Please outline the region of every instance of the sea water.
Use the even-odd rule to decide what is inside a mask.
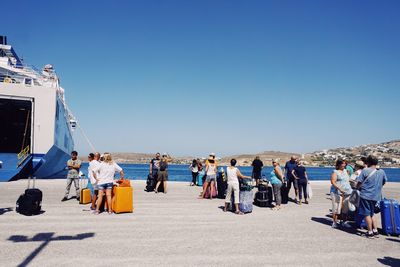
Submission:
[[[126,178],[133,180],[146,180],[149,173],[149,164],[118,164],[123,168]],[[168,176],[169,181],[181,181],[190,182],[192,178],[191,172],[188,165],[169,165],[168,170],[169,175]],[[306,167],[307,174],[310,180],[330,180],[330,176],[334,168],[330,167]],[[400,168],[383,168],[385,171],[389,182],[400,182]],[[251,176],[252,171],[252,167],[247,166],[245,167],[239,167],[239,169],[243,175]],[[262,175],[268,178],[273,168],[271,167],[263,167]],[[87,170],[88,164],[83,162],[81,170],[87,177]],[[223,167],[225,170],[226,172],[226,167]]]

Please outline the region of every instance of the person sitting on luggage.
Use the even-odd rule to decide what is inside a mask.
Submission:
[[[243,214],[239,209],[239,201],[240,203],[239,194],[239,178],[246,179],[252,179],[251,177],[242,175],[239,169],[235,166],[237,162],[236,159],[231,159],[229,168],[228,166],[227,169],[227,182],[228,186],[226,195],[224,208],[223,211],[226,212],[228,207],[229,204],[230,206],[232,193],[233,193],[234,197],[235,213],[240,215],[244,215]]]
[[[255,179],[256,183],[256,185],[257,187],[261,179],[262,174],[261,176],[263,166],[263,162],[261,161],[259,156],[256,156],[251,165],[252,165],[253,169],[252,174],[253,179]]]
[[[342,208],[344,201],[349,202],[345,199],[351,195],[352,189],[350,185],[348,172],[345,168],[346,165],[344,161],[340,159],[336,161],[336,166],[334,170],[331,175],[331,188],[330,192],[332,201],[332,217],[333,221],[332,224],[332,228],[337,228],[339,219],[338,217],[342,212]],[[349,227],[349,225],[345,222],[342,226]],[[347,211],[347,206],[346,209]]]
[[[307,191],[308,178],[306,170],[301,161],[298,161],[298,163],[296,167],[292,170],[292,174],[297,181],[298,187],[299,202],[298,203],[300,206],[302,203],[302,196],[304,193],[305,204],[308,204],[308,199],[307,201],[308,196]]]
[[[273,191],[276,204],[272,209],[273,210],[280,210],[281,208],[282,197],[281,194],[281,188],[283,184],[284,180],[284,176],[281,168],[279,164],[279,159],[275,159],[271,161],[274,168],[271,172],[271,179],[270,177],[271,184],[273,188]]]
[[[210,188],[210,198],[211,200],[214,194],[215,196],[215,189],[217,169],[217,165],[215,161],[215,157],[210,156],[207,161],[206,164],[206,171],[205,169],[206,175],[206,180],[203,186],[203,190],[202,194],[200,198],[204,198],[207,190],[208,190],[208,185]]]
[[[164,192],[165,195],[167,193],[167,189],[168,171],[168,162],[171,162],[172,160],[172,159],[168,154],[164,153],[159,163],[159,167],[158,174],[157,182],[155,190],[155,193],[159,193],[158,192],[159,187],[162,181],[163,184]]]
[[[191,170],[192,176],[192,181],[190,185],[191,186],[195,186],[197,183],[198,169],[198,163],[196,159],[193,159],[192,163],[193,164],[189,165],[189,169]]]
[[[378,159],[374,156],[369,155],[366,160],[367,168],[363,169],[361,173],[357,179],[358,183],[357,186],[360,191],[360,198],[358,214],[364,216],[367,225],[368,231],[365,236],[369,238],[379,235],[377,229],[377,223],[374,214],[374,209],[378,201],[382,200],[382,187],[387,181],[386,173],[381,169],[377,169]]]
[[[89,163],[88,168],[88,175],[92,198],[91,208],[89,209],[94,210],[96,209],[96,203],[98,192],[97,180],[95,179],[93,174],[94,170],[100,163],[99,161],[100,155],[99,153],[92,154],[94,153],[90,153],[88,156]]]
[[[99,164],[93,168],[93,175],[97,182],[99,192],[98,193],[98,197],[96,205],[96,209],[95,214],[99,214],[100,207],[103,200],[103,196],[106,195],[106,198],[108,206],[108,213],[112,215],[112,198],[111,196],[115,173],[119,172],[121,180],[124,178],[124,173],[121,167],[113,161],[110,153],[104,153],[104,161]]]
[[[76,191],[76,198],[79,202],[80,191],[79,190],[79,173],[81,165],[81,160],[77,159],[78,153],[77,151],[72,151],[71,154],[71,158],[67,163],[68,170],[67,179],[67,184],[65,194],[62,200],[60,201],[64,201],[68,200],[68,197],[72,183],[74,183],[74,184]]]

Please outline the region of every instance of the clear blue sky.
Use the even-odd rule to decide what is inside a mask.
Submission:
[[[386,141],[399,138],[400,92],[400,1],[152,1],[138,1],[17,1],[10,4],[9,12],[1,12],[1,34],[6,34],[9,41],[28,63],[41,67],[47,63],[52,63],[59,74],[70,107],[98,150],[129,152],[168,152],[174,155],[205,155],[212,151],[222,155],[276,150],[292,152],[308,152],[321,149]],[[78,133],[77,149],[86,153],[89,149]]]

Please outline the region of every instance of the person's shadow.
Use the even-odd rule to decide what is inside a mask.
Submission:
[[[14,209],[10,207],[8,208],[0,208],[0,215],[2,215],[8,212],[14,211],[12,210]]]
[[[46,233],[39,233],[29,239],[27,236],[21,235],[14,235],[9,237],[7,241],[11,241],[15,243],[32,242],[42,242],[42,244],[37,248],[21,262],[18,266],[26,266],[45,248],[50,242],[57,241],[67,241],[82,240],[88,238],[94,237],[95,233],[86,233],[78,234],[74,236],[54,236],[55,232],[50,232]]]
[[[384,265],[389,266],[397,267],[400,266],[400,259],[385,256],[385,257],[381,258],[383,259],[379,258],[378,257],[377,261]]]
[[[328,218],[332,216],[326,215],[327,216],[322,218],[318,217],[312,217],[311,220],[315,222],[319,223],[329,226],[333,225],[332,224],[332,219]],[[354,224],[352,228],[339,227],[337,229],[344,232],[352,234],[361,235],[363,234]]]

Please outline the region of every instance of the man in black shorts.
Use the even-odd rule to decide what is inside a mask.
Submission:
[[[252,163],[253,169],[252,174],[252,178],[256,180],[256,185],[257,187],[259,183],[262,175],[263,162],[261,161],[259,156],[256,156]]]

